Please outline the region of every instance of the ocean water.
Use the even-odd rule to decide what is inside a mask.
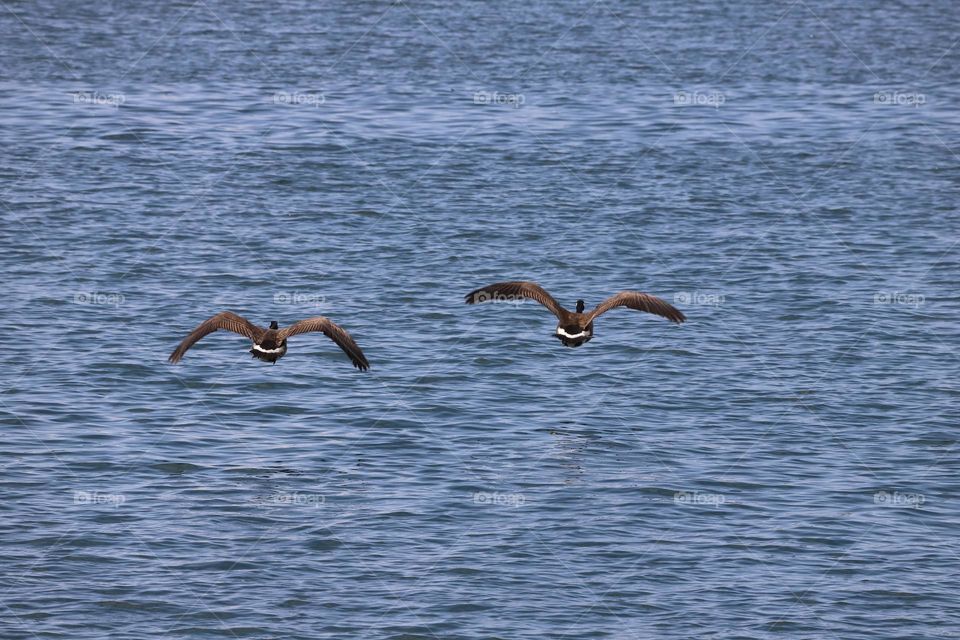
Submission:
[[[0,638],[580,638],[956,638],[959,632],[960,515],[957,413],[960,126],[956,3],[760,2],[279,2],[82,3],[4,0],[0,9],[0,259],[7,291],[0,312],[6,331],[0,373],[0,575]],[[464,293],[506,279],[536,279],[568,307],[630,288],[657,294],[685,311],[685,325],[622,309],[603,315],[588,346],[564,350],[552,336],[554,319],[536,303],[466,306]],[[362,374],[321,334],[297,336],[277,366],[252,360],[245,339],[221,332],[205,338],[175,367],[165,358],[198,322],[226,308],[261,324],[326,314],[352,333],[373,365]]]

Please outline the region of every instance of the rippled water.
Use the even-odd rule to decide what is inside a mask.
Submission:
[[[5,638],[950,638],[960,633],[957,426],[958,126],[956,4],[762,3],[444,3],[438,2],[89,4],[6,0],[0,12],[0,205],[6,346],[2,355],[2,575],[0,635]],[[569,306],[631,287],[674,301],[690,318],[682,327],[621,309],[597,321],[597,338],[578,350],[560,348],[550,315],[536,304],[465,306],[462,295],[492,281],[538,280]],[[373,366],[360,374],[323,335],[299,336],[276,367],[253,361],[238,336],[210,335],[174,367],[165,357],[200,320],[228,308],[263,323],[327,314],[354,334]]]

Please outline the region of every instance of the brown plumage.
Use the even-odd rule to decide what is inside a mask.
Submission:
[[[282,329],[273,321],[269,328],[262,328],[240,316],[226,310],[203,322],[181,342],[169,357],[171,363],[178,363],[190,347],[205,336],[218,330],[227,330],[249,338],[253,343],[250,353],[255,357],[264,361],[275,363],[287,353],[287,338],[304,333],[318,331],[323,333],[337,344],[346,354],[359,370],[368,370],[369,363],[360,349],[349,333],[327,318],[319,316],[302,320]]]
[[[538,301],[557,316],[558,322],[555,335],[565,346],[578,347],[592,339],[594,319],[613,308],[625,307],[658,315],[678,324],[686,320],[683,313],[665,301],[652,295],[635,291],[623,291],[614,295],[597,305],[592,311],[584,313],[584,301],[577,300],[576,312],[572,312],[565,309],[545,290],[534,282],[518,281],[496,283],[476,290],[466,295],[466,304],[475,304],[490,301],[515,301],[523,298],[527,298]]]

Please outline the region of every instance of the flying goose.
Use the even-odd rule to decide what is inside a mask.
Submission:
[[[686,318],[682,312],[663,300],[652,295],[635,291],[623,291],[612,296],[599,304],[590,312],[584,314],[584,300],[576,300],[576,312],[571,312],[563,308],[549,293],[536,283],[526,281],[498,282],[465,295],[465,303],[474,304],[490,301],[504,301],[528,298],[539,302],[556,315],[558,320],[555,336],[567,347],[579,347],[593,338],[593,320],[608,310],[618,307],[625,307],[658,315],[678,324],[683,322]]]
[[[171,363],[178,363],[190,347],[207,335],[218,330],[225,329],[249,338],[253,343],[250,353],[262,361],[274,363],[287,353],[287,338],[299,334],[316,331],[321,331],[341,348],[351,360],[354,366],[363,372],[369,368],[369,363],[352,337],[343,329],[328,318],[320,316],[304,319],[280,330],[277,321],[271,321],[269,329],[265,329],[230,311],[225,311],[215,315],[203,322],[181,342],[169,357]]]

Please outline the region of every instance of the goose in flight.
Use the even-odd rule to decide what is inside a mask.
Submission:
[[[622,291],[606,299],[589,312],[584,313],[584,300],[577,300],[575,313],[564,309],[549,293],[536,283],[525,281],[512,281],[493,284],[471,292],[465,296],[465,303],[474,304],[490,301],[511,301],[528,298],[539,302],[557,316],[558,322],[555,335],[566,347],[579,347],[593,338],[593,323],[596,318],[607,311],[619,307],[625,307],[658,315],[678,324],[683,322],[686,318],[683,313],[665,301],[652,295],[635,291]]]
[[[215,315],[203,322],[181,342],[169,357],[170,363],[177,363],[182,359],[187,350],[202,338],[215,331],[225,329],[249,338],[253,343],[250,352],[252,356],[266,362],[274,363],[287,353],[287,338],[299,334],[318,331],[322,332],[339,346],[350,359],[355,367],[362,371],[369,369],[369,363],[358,346],[349,333],[327,318],[320,316],[304,319],[280,330],[277,321],[271,322],[269,329],[263,328],[232,312],[225,311]]]

